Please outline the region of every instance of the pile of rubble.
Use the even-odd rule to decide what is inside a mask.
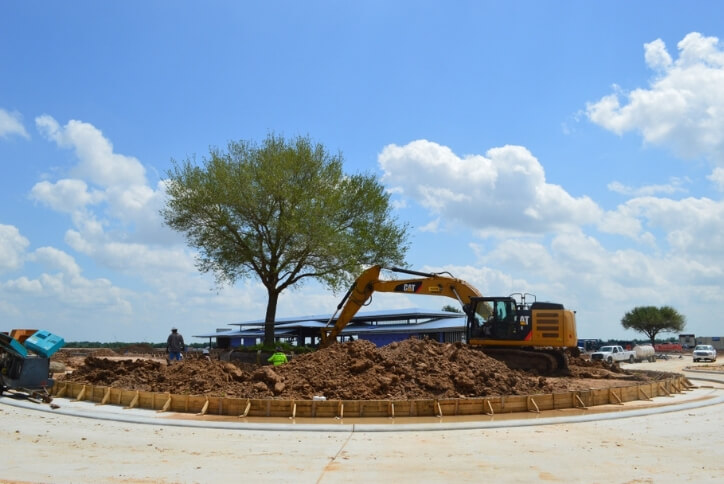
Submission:
[[[171,365],[147,359],[123,360],[118,361],[90,355],[73,371],[55,378],[62,380],[146,391],[248,398],[311,399],[315,396],[348,400],[457,398],[561,392],[601,387],[591,381],[615,383],[622,380],[641,379],[642,375],[627,374],[615,366],[571,357],[570,376],[545,377],[510,369],[503,363],[486,355],[482,351],[459,343],[439,343],[429,340],[410,339],[379,348],[370,342],[360,340],[339,344],[307,354],[295,356],[287,364],[279,366],[244,366],[216,360],[190,359]]]

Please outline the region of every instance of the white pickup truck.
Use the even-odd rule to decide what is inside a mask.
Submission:
[[[633,363],[636,358],[635,352],[624,350],[622,346],[611,345],[609,346],[604,346],[595,352],[591,354],[591,360],[595,361],[598,360],[602,360],[611,363],[615,361],[618,362],[626,362]]]

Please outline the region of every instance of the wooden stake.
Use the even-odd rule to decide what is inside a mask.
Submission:
[[[111,388],[109,386],[106,390],[106,391],[103,398],[99,404],[100,405],[104,405],[109,401],[111,392]]]
[[[240,418],[245,418],[248,414],[250,410],[251,406],[251,403],[249,399],[247,399],[247,403],[246,407],[244,411],[240,416]]]
[[[663,383],[659,383],[659,387],[667,396],[672,397],[674,396],[668,391]]]
[[[612,395],[619,405],[623,405],[623,403],[622,401],[615,392],[613,388],[610,388],[609,391],[609,403],[611,403],[611,398],[610,398]]]
[[[206,397],[206,400],[203,406],[201,411],[196,415],[205,415],[208,409],[209,404],[209,400],[207,395]]]
[[[140,391],[136,391],[136,393],[134,397],[127,408],[135,408],[138,404],[140,397]]]
[[[171,394],[168,394],[168,397],[163,406],[159,412],[166,412],[170,408],[172,401],[172,399]]]

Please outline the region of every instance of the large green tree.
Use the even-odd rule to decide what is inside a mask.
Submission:
[[[322,144],[314,143],[307,136],[288,139],[270,133],[260,145],[251,141],[230,142],[226,150],[212,149],[200,165],[192,159],[172,163],[168,176],[166,205],[161,212],[167,225],[185,235],[190,246],[198,249],[197,266],[200,271],[214,273],[218,285],[230,284],[247,277],[257,277],[267,290],[268,300],[265,318],[264,344],[273,345],[275,316],[280,292],[313,278],[335,291],[352,281],[366,264],[403,265],[407,247],[408,227],[392,217],[389,196],[374,176],[367,174],[344,174],[342,154],[331,155]]]
[[[622,326],[626,329],[633,329],[647,335],[653,346],[657,334],[661,332],[679,332],[683,331],[686,322],[685,317],[672,307],[668,306],[657,307],[653,306],[640,306],[633,309],[625,314],[621,321]]]

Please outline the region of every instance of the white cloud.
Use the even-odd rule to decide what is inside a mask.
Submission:
[[[52,247],[41,247],[27,257],[27,261],[36,263],[41,269],[40,275],[35,278],[25,276],[12,280],[8,280],[0,284],[0,294],[12,295],[13,306],[5,310],[12,314],[21,314],[26,320],[24,324],[37,324],[33,319],[33,314],[48,310],[46,314],[59,314],[77,310],[84,312],[91,310],[97,311],[99,315],[105,312],[112,313],[127,313],[131,311],[131,304],[123,294],[123,290],[115,286],[107,279],[99,278],[91,280],[83,277],[81,267],[70,254]],[[43,328],[54,323],[51,321],[43,321]]]
[[[67,170],[71,178],[64,178],[54,182],[46,180],[37,183],[31,190],[30,198],[47,205],[57,211],[70,214],[74,228],[67,231],[65,240],[74,249],[92,257],[103,266],[115,269],[138,265],[150,269],[166,262],[172,267],[193,265],[191,255],[175,253],[175,258],[166,255],[175,252],[164,247],[182,243],[182,237],[165,226],[159,212],[164,203],[165,183],[159,182],[155,188],[147,184],[144,168],[136,158],[114,153],[111,142],[103,136],[102,132],[88,123],[72,120],[63,127],[50,115],[36,117],[36,125],[43,135],[63,148],[72,148],[79,162]]]
[[[707,178],[713,182],[716,186],[718,190],[724,192],[724,168],[718,167],[713,170],[713,171]]]
[[[648,66],[656,70],[657,74],[648,89],[641,88],[635,89],[626,96],[617,92],[603,97],[597,102],[587,104],[587,115],[591,121],[618,134],[633,131],[639,132],[647,143],[669,149],[679,156],[686,158],[705,157],[718,166],[724,166],[724,54],[716,37],[705,37],[695,32],[689,34],[678,44],[679,56],[675,61],[671,59],[663,42],[659,39],[645,45],[645,59]],[[627,97],[625,104],[621,104],[620,97]]]
[[[1,108],[0,109],[0,138],[6,138],[12,135],[20,136],[29,140],[30,137],[22,122],[22,116],[16,112],[9,112]]]
[[[13,226],[0,224],[0,272],[4,272],[19,269],[23,264],[26,250],[29,245],[28,239],[21,235],[19,230]]]
[[[43,115],[36,118],[36,125],[39,131],[48,139],[56,142],[58,146],[73,149],[80,162],[74,169],[74,175],[80,178],[103,187],[115,186],[146,185],[145,169],[136,158],[114,153],[112,144],[103,136],[102,132],[90,124],[75,120],[71,120],[62,128],[55,119],[48,115]]]
[[[643,232],[643,224],[633,209],[626,205],[621,205],[614,211],[609,211],[604,214],[600,220],[598,225],[598,229],[605,233],[612,234],[617,234],[626,236],[636,240],[642,240],[643,236],[649,243],[651,234]]]
[[[665,70],[670,67],[672,63],[672,59],[666,49],[665,43],[660,38],[652,42],[644,44],[645,56],[646,64],[651,68],[657,70]]]
[[[75,179],[63,179],[54,183],[43,181],[36,184],[32,189],[30,194],[31,198],[46,204],[53,209],[57,211],[71,213],[84,209],[87,205],[96,204],[104,199],[103,193],[96,190],[89,191],[88,186],[83,180]]]
[[[18,279],[4,282],[0,287],[0,293],[4,292],[13,293],[18,296],[32,297],[31,301],[16,299],[19,304],[25,304],[25,313],[28,320],[32,319],[31,312],[36,311],[41,307],[48,312],[44,314],[55,314],[59,311],[80,310],[83,317],[88,318],[88,310],[94,310],[98,312],[89,318],[93,320],[104,314],[129,314],[132,310],[132,304],[125,298],[123,289],[115,287],[107,279],[99,279],[91,280],[78,276],[73,276],[63,272],[51,274],[44,273],[35,279],[30,279],[24,276]],[[43,326],[52,325],[53,321],[44,321]]]
[[[81,273],[81,269],[72,256],[60,250],[50,247],[41,247],[35,251],[29,258],[43,265],[50,270],[57,270],[73,278],[79,277]]]
[[[423,232],[439,232],[440,218],[438,217],[431,221],[427,224],[423,226],[419,227],[419,230]]]
[[[416,140],[404,146],[387,145],[377,157],[384,173],[383,179],[398,192],[415,201],[443,220],[456,222],[472,227],[483,236],[505,233],[543,233],[568,229],[583,224],[594,223],[601,214],[599,207],[587,197],[574,198],[560,186],[546,183],[543,167],[528,150],[519,146],[507,146],[491,149],[484,155],[457,156],[447,147],[425,140]]]
[[[669,256],[677,255],[697,260],[706,265],[720,265],[720,259],[724,254],[724,201],[717,201],[706,198],[696,198],[690,197],[679,200],[649,196],[633,198],[618,206],[616,210],[605,212],[597,228],[605,233],[622,235],[669,254]]]
[[[617,181],[612,182],[607,185],[609,190],[623,195],[636,196],[650,196],[658,194],[665,194],[669,195],[688,191],[682,186],[685,184],[690,182],[690,180],[671,177],[670,183],[661,185],[650,185],[639,187],[633,187],[627,186]]]
[[[643,197],[629,200],[625,205],[633,216],[646,220],[647,225],[666,234],[666,240],[672,253],[698,260],[705,264],[718,264],[724,254],[724,202],[703,198],[688,198],[680,200],[676,200],[648,197]]]

